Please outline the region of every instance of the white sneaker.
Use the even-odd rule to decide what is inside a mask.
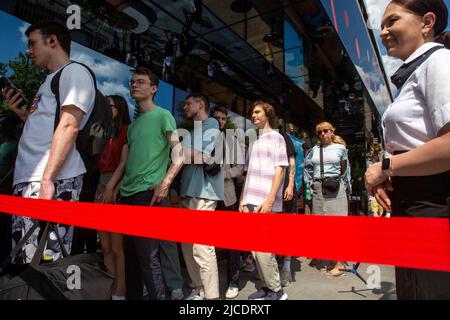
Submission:
[[[204,291],[196,289],[193,289],[190,294],[185,300],[203,300],[205,299],[205,295]]]
[[[237,297],[239,293],[239,289],[237,285],[231,283],[227,290],[226,294],[226,298],[229,299],[233,299]]]
[[[112,300],[126,300],[126,297],[124,296],[112,295]]]
[[[171,296],[171,300],[181,300],[185,297],[184,296],[182,289],[174,289],[173,291],[172,289]]]

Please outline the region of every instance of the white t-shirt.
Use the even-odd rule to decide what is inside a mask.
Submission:
[[[40,181],[48,161],[54,130],[54,126],[55,114],[57,105],[55,97],[51,90],[51,82],[54,76],[60,69],[48,75],[45,81],[39,89],[34,100],[33,104],[36,108],[29,116],[25,123],[22,136],[19,142],[18,153],[15,166],[13,185],[24,182]],[[92,111],[95,99],[95,89],[93,79],[86,67],[73,63],[64,68],[60,77],[59,87],[61,106],[74,105],[84,112],[80,125],[80,130],[84,127]],[[56,180],[66,179],[78,176],[86,172],[85,166],[75,146],[68,156],[57,175]]]
[[[444,49],[440,49],[435,52],[425,61],[419,67],[408,79],[403,86],[394,102],[390,105],[383,115],[382,120],[386,151],[392,154],[395,151],[406,151],[414,149],[437,137],[439,130],[450,122],[450,50]],[[408,63],[438,44],[436,43],[426,43],[416,50],[404,63]]]

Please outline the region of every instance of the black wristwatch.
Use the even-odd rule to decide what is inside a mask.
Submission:
[[[382,161],[382,169],[385,174],[390,177],[392,175],[391,166],[391,158],[384,158]]]

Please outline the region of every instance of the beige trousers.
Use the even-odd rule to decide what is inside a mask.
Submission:
[[[274,292],[277,292],[282,289],[280,280],[280,276],[275,254],[270,253],[256,252],[252,252],[257,268],[259,274],[262,282],[262,286],[267,288]],[[257,206],[246,204],[248,205],[244,205],[244,212],[254,212]]]
[[[214,246],[210,246],[194,244],[181,243],[183,255],[188,273],[193,285],[197,288],[203,287],[205,291],[205,297],[208,299],[219,299],[219,284],[217,260]],[[196,198],[183,198],[180,203],[180,207],[190,209],[210,211],[215,210],[218,201]]]

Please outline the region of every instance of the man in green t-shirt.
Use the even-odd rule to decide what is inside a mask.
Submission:
[[[128,154],[127,162],[120,192],[122,199],[120,203],[130,205],[153,206],[167,206],[167,196],[170,185],[183,164],[183,156],[177,133],[175,120],[170,112],[154,104],[153,99],[160,81],[153,72],[143,67],[138,67],[133,73],[130,83],[130,88],[132,96],[138,104],[141,114],[129,127],[127,148]],[[145,283],[151,299],[165,299],[164,283],[162,278],[161,263],[165,269],[164,261],[159,261],[159,246],[163,249],[168,245],[172,248],[170,256],[177,255],[176,244],[171,244],[154,239],[124,235],[126,294],[127,300],[138,300],[143,298],[143,283]],[[173,290],[182,288],[182,279],[178,260],[178,265],[172,265],[166,266],[176,273],[176,278],[180,279],[177,288],[170,288],[174,297]],[[172,147],[179,151],[178,158],[170,160],[170,153]],[[180,299],[183,295],[177,295]]]

